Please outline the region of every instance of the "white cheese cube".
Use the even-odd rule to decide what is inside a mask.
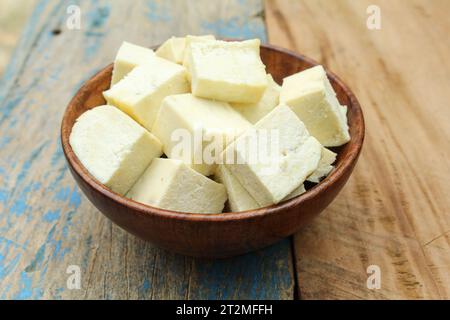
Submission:
[[[186,43],[186,38],[182,37],[171,37],[159,47],[156,51],[156,55],[160,57],[171,61],[180,65],[183,61],[184,54]]]
[[[251,195],[247,191],[238,180],[231,173],[226,167],[225,165],[218,165],[214,175],[215,181],[222,183],[225,187],[227,191],[229,205],[232,212],[238,212],[256,209],[261,207]],[[303,184],[297,188],[290,194],[283,199],[283,201],[291,199],[306,192]]]
[[[142,64],[133,69],[128,75],[103,94],[108,104],[114,105],[129,115],[147,129],[151,130],[162,101],[165,97],[169,95],[189,92],[189,84],[186,77],[186,72],[185,68],[169,61],[155,56],[144,64]]]
[[[70,135],[70,143],[75,154],[87,170],[100,182],[119,194],[123,195],[129,190],[153,159],[159,157],[162,153],[162,146],[159,140],[120,110],[112,106],[100,106],[83,113],[76,121]]]
[[[224,186],[198,173],[187,166],[182,162],[178,160],[160,158],[153,160],[142,176],[129,192],[127,196],[136,201],[153,206],[169,210],[192,213],[221,213],[227,198],[226,191]]]
[[[328,149],[324,147],[322,148],[321,157],[318,167],[307,179],[309,181],[315,183],[319,183],[322,178],[327,176],[334,168],[333,163],[335,162],[337,154]]]
[[[238,139],[227,147],[223,154],[225,165],[259,204],[264,206],[280,202],[302,184],[310,174],[316,170],[321,156],[321,145],[315,138],[311,137],[303,124],[287,105],[279,105],[255,125],[256,133],[250,130],[241,135]],[[259,154],[257,158],[253,157],[255,153]],[[264,133],[267,139],[262,139]],[[266,152],[260,153],[264,148]]]
[[[306,192],[306,188],[305,190],[304,184],[301,184],[300,186],[296,188],[293,192],[283,199],[283,201],[285,200],[289,200],[302,194]]]
[[[191,75],[191,86],[193,94],[200,97],[223,101],[241,103],[255,103],[259,101],[263,94],[267,86],[267,79],[264,65],[259,55],[259,51],[260,41],[256,39],[239,42],[213,41],[191,43],[191,50],[187,57]]]
[[[231,103],[232,106],[239,112],[249,121],[253,124],[257,122],[276,107],[279,103],[279,98],[281,87],[275,82],[270,74],[267,74],[268,85],[261,99],[256,103],[249,103],[245,104],[239,103]]]
[[[345,123],[347,124],[347,113],[348,107],[346,105],[342,105],[340,109],[342,115],[342,119],[343,118]]]
[[[166,97],[163,101],[152,131],[162,142],[164,146],[164,153],[170,158],[175,158],[183,161],[191,165],[197,171],[205,175],[209,175],[214,172],[216,160],[227,144],[231,142],[239,135],[247,129],[251,127],[251,124],[227,103],[199,98],[189,94],[180,94]],[[180,152],[180,143],[187,141],[191,152]],[[212,148],[211,158],[215,158],[211,161],[204,157],[205,153]],[[218,148],[213,148],[216,143]],[[196,137],[200,137],[200,143],[199,141]]]
[[[111,86],[118,82],[136,66],[146,62],[156,54],[150,49],[132,44],[124,41],[119,49],[115,59],[114,66],[112,74]]]
[[[232,212],[237,212],[255,209],[260,207],[256,201],[245,189],[241,184],[230,172],[224,165],[218,165],[215,173],[214,178],[225,186],[227,192],[229,205]]]
[[[183,54],[183,66],[185,66],[188,71],[188,77],[191,81],[190,72],[189,58],[191,50],[191,44],[194,43],[212,41],[216,40],[214,39],[216,38],[212,35],[195,36],[191,35],[187,35],[185,39],[185,48]]]
[[[342,110],[335,93],[322,66],[317,66],[285,78],[283,81],[280,97],[280,102],[289,105],[306,126],[311,135],[315,137],[319,142],[325,146],[339,146],[346,143],[350,140],[346,118],[343,114]]]

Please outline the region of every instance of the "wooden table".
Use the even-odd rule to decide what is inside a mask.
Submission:
[[[74,1],[81,9],[81,30],[71,30],[66,27],[67,8],[73,1],[40,0],[35,8],[2,81],[0,90],[0,298],[35,299],[114,299],[230,299],[234,298],[269,299],[450,298],[450,161],[450,81],[449,2],[436,0],[284,1],[210,1]],[[305,54],[319,61],[341,76],[354,90],[364,109],[367,127],[367,140],[356,170],[343,192],[317,220],[293,237],[260,251],[232,259],[212,261],[189,258],[163,251],[124,232],[99,213],[80,192],[67,169],[59,141],[59,129],[62,113],[69,100],[83,82],[113,59],[117,48],[124,39],[148,46],[159,44],[171,35],[214,33],[217,37],[258,38]],[[366,9],[372,3],[381,8],[381,30],[368,30]],[[381,289],[367,289],[367,267],[375,264],[381,269]],[[81,289],[68,289],[67,282],[71,265],[78,266],[81,272]]]

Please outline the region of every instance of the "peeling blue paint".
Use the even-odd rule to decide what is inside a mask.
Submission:
[[[1,107],[2,110],[0,118],[0,124],[2,124],[5,120],[9,118],[12,112],[16,106],[20,104],[23,98],[23,96],[19,96],[6,102],[2,108]]]
[[[20,300],[31,299],[33,294],[32,289],[32,276],[26,273],[27,272],[22,272],[20,278],[20,289],[16,296],[15,295],[15,299]]]
[[[57,174],[53,181],[52,181],[48,187],[49,192],[50,191],[54,191],[58,189],[61,185],[61,182],[63,179],[67,170],[68,170],[66,166],[64,165],[61,166],[61,167],[57,169],[55,168],[53,172],[49,170],[45,176],[47,179],[51,172],[52,173],[57,173]]]
[[[55,195],[55,199],[61,201],[65,201],[69,198],[71,189],[69,186],[65,186],[67,187],[61,187],[63,188],[59,189]]]
[[[69,201],[69,205],[73,206],[76,209],[80,206],[81,202],[81,195],[79,192],[77,187],[75,186],[72,193],[71,197]]]
[[[36,271],[36,269],[40,267],[44,259],[44,256],[46,248],[46,244],[43,244],[38,250],[35,256],[31,262],[24,270],[27,273]]]
[[[245,21],[240,17],[234,17],[230,19],[219,19],[215,21],[209,22],[206,21],[201,23],[202,28],[204,29],[206,33],[210,33],[214,34],[219,37],[224,38],[248,39],[253,38],[258,38],[265,43],[266,39],[266,34],[264,26],[260,20],[250,21]]]
[[[4,205],[7,201],[9,193],[8,191],[4,189],[0,189],[0,202],[4,203]]]
[[[7,264],[3,261],[5,258],[4,254],[3,256],[2,254],[2,260],[0,260],[0,280],[3,279],[5,279],[16,267],[21,257],[21,255],[20,253],[10,260],[8,264]]]
[[[52,156],[51,159],[51,164],[52,166],[56,166],[63,158],[63,152],[62,147],[60,143],[57,143],[55,151]]]
[[[10,212],[18,217],[23,215],[26,211],[26,210],[30,208],[27,204],[25,195],[23,194],[19,196],[19,198],[15,200],[10,209]]]
[[[0,139],[0,148],[2,148],[6,147],[7,143],[8,145],[10,141],[11,143],[12,138],[9,136],[5,136]]]
[[[170,21],[172,18],[170,14],[171,11],[169,9],[167,5],[167,3],[161,2],[152,1],[148,1],[147,4],[147,16],[150,21],[155,22],[159,22]]]
[[[41,186],[41,182],[36,182],[38,183],[31,183],[25,187],[19,195],[18,195],[13,203],[10,208],[10,213],[11,213],[18,217],[23,215],[27,210],[31,208],[27,203],[28,199],[28,194],[32,191],[37,191]]]
[[[105,5],[96,8],[96,10],[91,11],[86,14],[87,24],[85,35],[86,43],[84,52],[86,59],[92,58],[98,51],[101,47],[102,39],[102,33],[101,29],[106,25],[110,15],[111,9],[109,5]],[[99,36],[92,37],[93,35],[101,35]]]
[[[50,223],[55,221],[59,219],[61,215],[61,211],[60,209],[56,209],[58,210],[50,211],[50,210],[46,212],[42,218],[44,221]]]
[[[25,160],[24,165],[23,163],[22,169],[17,178],[17,184],[20,184],[26,176],[34,161],[39,157],[41,153],[44,149],[49,143],[49,141],[42,143],[37,149],[36,149],[31,153],[29,158]]]

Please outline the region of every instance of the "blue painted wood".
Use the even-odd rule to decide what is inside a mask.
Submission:
[[[64,109],[71,97],[86,79],[113,60],[116,51],[123,40],[149,46],[160,43],[171,35],[199,34],[212,33],[219,37],[249,38],[258,37],[265,41],[266,35],[261,13],[263,9],[260,1],[147,1],[62,1],[40,0],[34,10],[0,86],[0,298],[33,299],[49,298],[62,299],[106,298],[157,299],[202,298],[206,299],[253,298],[288,299],[293,297],[292,259],[288,239],[265,250],[228,260],[206,261],[180,256],[163,251],[124,232],[101,215],[79,191],[67,169],[59,142],[59,126]],[[66,27],[67,7],[73,3],[81,8],[81,30],[70,30]],[[79,266],[81,273],[81,289],[70,290],[67,286],[67,268],[71,265]]]

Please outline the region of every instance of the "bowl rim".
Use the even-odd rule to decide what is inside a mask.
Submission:
[[[121,195],[111,190],[94,178],[87,170],[75,154],[69,142],[70,133],[72,129],[69,125],[68,111],[87,90],[87,86],[97,78],[102,77],[104,72],[111,68],[113,64],[111,63],[99,71],[93,76],[83,83],[79,90],[74,95],[65,109],[61,124],[60,133],[62,148],[66,159],[69,165],[81,179],[97,192],[119,204],[129,208],[139,215],[148,216],[157,216],[161,218],[169,219],[195,221],[202,222],[226,222],[258,218],[277,213],[289,208],[300,206],[304,202],[318,196],[329,187],[340,180],[347,170],[351,170],[352,165],[356,162],[361,151],[365,134],[365,126],[363,113],[360,105],[356,97],[351,90],[337,75],[330,71],[324,66],[327,76],[340,86],[349,99],[355,121],[358,117],[360,126],[352,140],[348,142],[353,146],[352,150],[346,158],[341,159],[340,164],[323,180],[304,193],[291,199],[273,205],[260,208],[237,212],[207,213],[191,213],[174,211],[155,207],[138,202]],[[267,44],[260,45],[266,49],[280,52],[292,56],[297,59],[302,60],[312,65],[318,65],[318,62],[302,54],[296,53],[290,50],[273,45]]]

